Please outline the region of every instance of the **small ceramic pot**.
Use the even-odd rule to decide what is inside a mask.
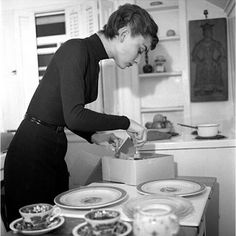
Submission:
[[[158,56],[156,56],[155,63],[155,72],[160,73],[165,72],[165,68],[164,63],[166,62],[166,58],[165,60],[164,56],[160,55]]]
[[[172,209],[168,206],[163,204],[155,204],[157,205],[148,206],[144,208],[138,209],[137,208],[134,214],[134,218],[133,231],[135,236],[150,236],[154,235],[163,236],[171,236],[175,235],[178,231],[179,229],[179,225],[177,217],[172,213]]]
[[[171,29],[167,31],[166,34],[168,37],[172,36],[176,36],[174,35],[176,34],[174,30]]]

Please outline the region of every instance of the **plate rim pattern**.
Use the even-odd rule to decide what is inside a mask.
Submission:
[[[138,206],[142,205],[145,201],[148,202],[148,201],[152,202],[151,205],[162,204],[170,206],[176,215],[175,209],[176,210],[180,210],[180,208],[178,209],[177,206],[180,207],[183,207],[183,205],[187,205],[188,207],[186,212],[183,212],[186,214],[182,215],[177,215],[179,218],[183,218],[185,217],[194,211],[194,207],[192,203],[189,199],[179,196],[174,196],[164,195],[154,194],[152,195],[143,195],[138,198],[132,199],[132,198],[127,201],[122,207],[122,211],[128,216],[131,221],[133,221],[132,211],[134,211],[135,207],[134,205]],[[173,204],[175,205],[173,209]],[[180,213],[177,211],[178,214]],[[167,202],[162,202],[165,201]],[[171,202],[171,207],[170,205]]]

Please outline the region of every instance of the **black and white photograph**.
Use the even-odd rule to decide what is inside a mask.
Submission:
[[[50,236],[236,236],[236,146],[235,7],[235,0],[24,0],[0,0],[0,111],[1,217],[0,222],[1,236],[41,235]]]

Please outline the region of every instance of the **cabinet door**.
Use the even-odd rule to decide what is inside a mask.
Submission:
[[[116,66],[113,60],[111,59],[107,59],[109,60],[105,60],[101,61],[101,78],[102,82],[103,100],[103,104],[104,112],[108,114],[117,114],[118,106],[117,93],[116,72]],[[102,29],[103,27],[107,22],[109,17],[115,9],[115,1],[107,0],[100,0],[98,1],[99,15],[99,24],[100,22],[99,28]]]
[[[80,5],[75,5],[77,6],[67,7],[65,10],[66,28],[66,34],[68,39],[74,38],[83,37],[83,26],[81,17],[81,13],[82,13]]]
[[[84,34],[86,37],[97,32],[99,28],[98,19],[98,11],[97,0],[85,0],[81,5],[82,10],[81,19],[82,19],[84,28],[83,27],[84,33]]]
[[[74,6],[68,7],[65,9],[66,19],[66,32],[68,39],[75,38],[85,38],[98,31],[98,14],[97,1],[95,0],[86,0],[88,1],[83,1],[83,2]],[[101,112],[103,111],[102,92],[102,83],[100,77],[99,80],[99,92],[98,97],[96,101],[85,106],[88,108],[96,111]]]
[[[98,0],[99,12],[99,24],[100,22],[99,28],[102,29],[103,27],[107,22],[109,17],[115,9],[115,1],[109,0]]]
[[[17,52],[17,68],[18,66],[17,76],[23,86],[23,96],[20,97],[24,102],[24,107],[22,112],[25,112],[35,90],[38,85],[38,76],[37,53],[36,34],[34,12],[17,12],[16,17],[16,32],[17,38],[16,36]]]
[[[16,39],[18,38],[15,31],[15,14],[14,9],[10,11],[2,12],[1,15],[1,39],[0,50],[1,68],[0,66],[1,75],[0,79],[1,83],[0,89],[1,99],[1,107],[0,112],[1,116],[0,121],[0,129],[2,130],[13,129],[17,128],[23,116],[24,107],[24,103],[23,99],[16,99],[19,98],[23,98],[23,85],[19,79],[19,71],[17,67],[17,63],[18,59],[16,55],[18,55],[17,51],[19,50]]]
[[[102,71],[103,89],[104,107],[104,111],[108,113],[116,114],[121,115],[126,115],[131,118],[138,120],[139,116],[139,99],[137,99],[138,91],[137,87],[138,85],[137,80],[135,75],[137,74],[136,67],[131,68],[123,70],[119,69],[116,65],[114,61],[110,60],[102,61]],[[134,3],[133,0],[126,1],[120,0],[113,1],[109,0],[99,0],[99,6],[100,26],[102,27],[107,21],[112,12],[117,9],[121,5],[128,3]]]

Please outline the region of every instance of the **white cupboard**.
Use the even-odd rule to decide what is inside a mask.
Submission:
[[[160,113],[168,117],[173,123],[181,122],[190,123],[189,104],[189,90],[185,88],[188,87],[188,66],[186,58],[187,56],[186,19],[185,8],[186,10],[185,1],[181,0],[146,1],[142,0],[136,0],[137,4],[146,9],[151,15],[157,24],[159,29],[158,32],[159,42],[154,51],[149,51],[148,56],[148,63],[153,67],[153,71],[150,73],[144,73],[143,67],[146,63],[144,57],[138,68],[137,83],[139,83],[140,105],[139,112],[140,120],[143,125],[147,122],[152,122],[153,117],[156,113]],[[161,68],[156,65],[156,57],[164,57],[165,62],[161,70],[157,68]],[[170,29],[172,34],[168,34]]]
[[[170,154],[174,156],[174,160],[176,164],[177,176],[195,176],[216,177],[219,185],[219,236],[230,236],[235,235],[235,226],[234,228],[235,220],[235,185],[236,187],[235,178],[235,168],[236,164],[235,160],[236,152],[236,144],[235,139],[230,138],[222,140],[217,140],[203,141],[193,140],[192,137],[185,137],[185,139],[176,137],[176,138],[168,142],[160,141],[154,142],[150,142],[142,148],[146,152],[154,151],[159,154]]]

